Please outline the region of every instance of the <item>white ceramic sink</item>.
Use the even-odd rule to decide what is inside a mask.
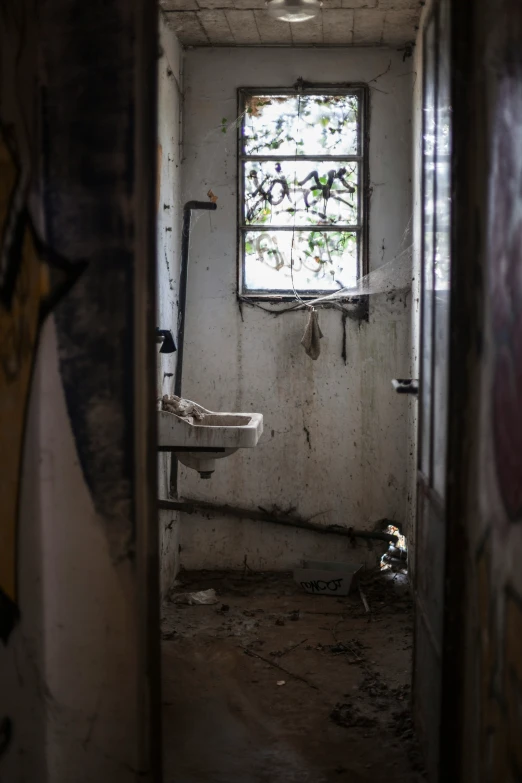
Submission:
[[[175,453],[180,462],[199,471],[202,477],[209,478],[215,467],[215,460],[230,456],[240,448],[252,448],[256,446],[263,431],[263,415],[258,413],[238,413],[209,411],[194,403],[184,400],[184,409],[193,411],[193,415],[181,415],[165,410],[158,411],[158,446],[160,451],[170,451]]]

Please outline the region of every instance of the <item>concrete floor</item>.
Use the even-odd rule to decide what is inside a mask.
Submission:
[[[372,612],[366,614],[358,592],[342,599],[305,595],[287,574],[184,573],[176,593],[215,588],[219,603],[208,606],[190,606],[166,601],[163,613],[163,679],[165,783],[314,783],[382,781],[407,783],[422,780],[420,759],[409,716],[412,632],[411,604],[405,577],[389,574],[370,577],[364,589]]]

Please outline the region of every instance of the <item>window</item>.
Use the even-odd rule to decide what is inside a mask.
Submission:
[[[365,201],[367,175],[367,157],[365,147],[365,121],[366,92],[364,87],[347,89],[240,90],[239,163],[239,223],[240,293],[249,296],[313,296],[355,286],[357,280],[365,271],[367,211]]]

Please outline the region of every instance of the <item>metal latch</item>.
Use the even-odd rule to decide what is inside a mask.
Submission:
[[[177,350],[171,330],[162,330],[158,327],[156,330],[156,343],[161,344],[160,353],[172,353]]]

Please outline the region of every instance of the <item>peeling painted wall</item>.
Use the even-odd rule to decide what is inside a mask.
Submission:
[[[236,137],[234,127],[223,135],[222,119],[232,122],[236,115],[236,88],[290,86],[301,76],[307,81],[371,83],[370,153],[371,204],[370,223],[370,269],[375,270],[411,245],[411,137],[412,61],[391,50],[209,50],[195,49],[186,53],[183,185],[184,199],[204,199],[209,187],[218,198],[218,212],[198,216],[193,223],[189,277],[183,395],[213,410],[259,411],[265,415],[265,432],[257,448],[238,453],[220,463],[210,481],[202,482],[194,472],[181,468],[180,491],[182,495],[244,506],[289,509],[315,521],[368,529],[382,516],[405,522],[411,515],[408,493],[408,402],[391,390],[392,377],[408,377],[410,370],[410,295],[372,296],[369,323],[346,322],[346,363],[342,359],[343,331],[340,313],[321,310],[321,357],[314,363],[299,345],[307,317],[302,311],[277,318],[244,305],[240,313],[236,299]],[[182,518],[182,564],[187,567],[241,567],[246,555],[252,567],[289,568],[306,555],[372,561],[376,556],[364,546],[353,550],[343,542],[298,531],[281,530],[272,525],[223,518],[203,519],[193,515]]]
[[[420,304],[421,282],[421,243],[422,221],[422,84],[423,80],[422,57],[423,50],[422,41],[422,31],[417,37],[414,53],[413,66],[414,72],[412,130],[412,163],[413,167],[412,188],[413,209],[412,228],[413,241],[412,254],[411,328],[411,363],[408,377],[419,379],[420,373]],[[415,558],[416,553],[415,546],[416,519],[418,424],[419,415],[418,408],[418,397],[408,397],[408,434],[409,438],[408,455],[408,493],[411,499],[406,527],[406,533],[409,545],[408,562],[410,577],[413,583],[416,563]],[[424,5],[421,21],[421,27],[431,7],[431,0]]]
[[[170,329],[177,341],[177,302],[179,282],[181,234],[181,165],[182,51],[175,34],[165,21],[164,14],[160,13],[160,56],[158,64],[158,151],[157,196],[157,326],[161,329]],[[172,584],[179,566],[179,513],[159,510],[161,572],[161,593],[163,597]],[[158,352],[157,379],[158,397],[173,393],[177,353],[165,354]],[[170,489],[171,456],[165,453],[158,456],[159,498],[168,498]]]

